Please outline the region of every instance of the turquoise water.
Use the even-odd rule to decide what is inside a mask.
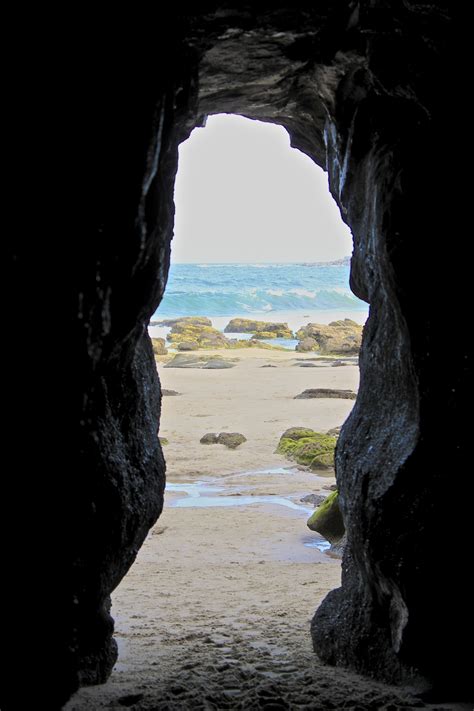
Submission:
[[[263,320],[272,320],[271,315],[278,312],[297,312],[334,310],[367,313],[367,305],[356,297],[349,289],[349,259],[331,263],[268,264],[172,264],[164,298],[153,319],[197,315],[212,317],[225,316],[233,317],[260,314]]]

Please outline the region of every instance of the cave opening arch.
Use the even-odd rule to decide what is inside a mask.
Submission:
[[[37,624],[52,651],[39,660],[34,673],[52,701],[66,698],[79,682],[104,680],[110,670],[113,653],[107,598],[132,563],[141,542],[160,511],[164,469],[156,437],[160,396],[144,328],[164,293],[172,225],[172,191],[178,145],[208,112],[221,111],[282,123],[297,146],[329,171],[331,190],[355,237],[351,277],[353,291],[372,305],[361,356],[361,385],[357,404],[341,436],[336,467],[349,534],[342,588],[322,604],[313,627],[315,648],[324,660],[389,680],[411,677],[414,671],[438,688],[463,693],[470,676],[461,641],[473,627],[462,549],[436,537],[440,519],[464,541],[470,540],[468,496],[452,509],[445,506],[450,469],[469,470],[463,430],[467,374],[465,345],[456,342],[444,351],[439,342],[439,323],[430,298],[443,274],[446,315],[462,331],[462,318],[455,306],[470,280],[466,265],[432,244],[452,233],[457,200],[455,180],[446,186],[438,176],[450,174],[452,153],[438,150],[452,121],[452,104],[441,89],[454,76],[451,16],[446,4],[348,2],[338,3],[249,8],[212,3],[192,16],[176,12],[166,27],[153,27],[153,42],[142,38],[140,54],[125,57],[116,44],[106,69],[90,71],[81,99],[96,120],[86,127],[81,114],[76,137],[87,127],[92,138],[69,172],[72,179],[81,165],[95,204],[82,206],[84,223],[73,279],[61,284],[73,307],[64,322],[68,340],[74,347],[78,375],[67,403],[58,374],[46,369],[62,419],[63,441],[73,442],[79,459],[68,477],[67,516],[44,495],[39,532],[48,518],[61,530],[72,530],[67,548],[47,567],[55,594],[44,600],[45,621]],[[37,265],[22,258],[14,262],[19,319],[10,332],[24,343],[18,324],[28,311],[25,296],[39,280]],[[22,354],[11,366],[17,388],[9,403],[20,422],[20,400],[29,402],[28,385],[21,385],[29,362]],[[52,480],[63,494],[64,460],[50,448],[47,458]],[[21,668],[25,654],[14,630],[9,665]],[[45,258],[42,271],[56,284],[59,277]],[[15,453],[25,448],[18,433],[9,443]],[[439,442],[449,442],[449,456],[439,453]],[[60,682],[51,678],[51,667],[63,671]],[[24,610],[12,597],[11,605],[21,619]],[[439,558],[447,563],[446,575],[439,576]],[[47,440],[50,433],[37,417]]]

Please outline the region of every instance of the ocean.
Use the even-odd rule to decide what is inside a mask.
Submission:
[[[356,297],[349,289],[349,257],[338,262],[273,264],[172,264],[164,298],[151,321],[187,316],[207,316],[212,320],[214,327],[223,330],[231,318],[239,317],[278,322],[287,322],[293,331],[309,322],[324,323],[343,318],[349,318],[364,324],[368,313],[368,305]],[[151,336],[165,336],[168,330],[162,327],[150,326]],[[295,342],[290,343],[274,339],[270,342],[294,348]]]

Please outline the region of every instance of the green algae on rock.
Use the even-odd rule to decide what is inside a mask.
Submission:
[[[285,456],[289,459],[293,460],[300,464],[307,466],[312,470],[323,469],[328,469],[334,467],[334,454],[337,438],[305,428],[299,427],[295,427],[287,430],[281,436],[276,452]]]
[[[345,533],[345,528],[339,504],[339,495],[337,490],[328,496],[324,502],[320,505],[307,521],[307,525],[310,530],[317,532],[329,541],[332,545],[337,544],[341,541]]]

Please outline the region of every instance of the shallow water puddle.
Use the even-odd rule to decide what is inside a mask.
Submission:
[[[240,506],[245,506],[259,504],[274,504],[302,512],[306,515],[313,513],[313,508],[298,504],[287,498],[275,495],[268,495],[256,496],[242,495],[238,493],[220,494],[220,492],[225,492],[226,488],[209,485],[205,482],[199,481],[186,483],[176,483],[168,482],[165,489],[170,492],[187,494],[183,497],[172,501],[167,505],[177,508],[198,508]],[[304,543],[305,547],[314,547],[323,552],[327,551],[330,547],[329,542],[316,534],[315,538],[306,539]],[[262,470],[262,474],[270,472]],[[213,496],[208,494],[218,494]]]

